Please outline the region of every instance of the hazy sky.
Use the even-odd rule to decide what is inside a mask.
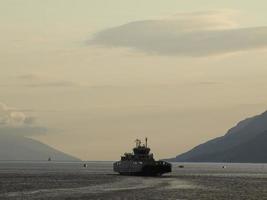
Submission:
[[[61,150],[86,160],[117,160],[121,154],[130,150],[136,138],[149,137],[149,143],[157,158],[172,157],[189,149],[198,144],[215,137],[223,135],[227,130],[242,119],[262,112],[267,109],[267,23],[267,0],[227,0],[223,1],[205,0],[200,1],[186,0],[167,0],[163,1],[147,0],[34,0],[0,0],[0,68],[0,131],[5,130],[37,139]]]

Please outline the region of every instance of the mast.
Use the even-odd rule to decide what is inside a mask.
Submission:
[[[141,145],[141,141],[138,139],[136,139],[135,142],[136,144],[136,148],[140,146]]]
[[[147,149],[147,140],[148,140],[146,136],[145,141],[145,146]]]

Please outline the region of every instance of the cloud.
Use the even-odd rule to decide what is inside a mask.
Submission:
[[[30,116],[26,116],[26,114],[14,108],[8,106],[0,102],[0,134],[8,134],[26,136],[36,135],[40,134],[44,134],[47,130],[46,128],[37,126],[34,124],[35,120],[35,118]]]
[[[17,77],[17,78],[28,81],[39,81],[41,78],[41,76],[34,74],[23,74],[25,75],[21,75]]]
[[[166,55],[187,56],[202,56],[217,55],[264,48],[267,48],[267,27],[256,27],[240,28],[235,20],[233,20],[235,13],[227,11],[211,11],[207,12],[180,13],[173,16],[161,19],[130,22],[126,24],[101,31],[95,34],[92,39],[88,41],[88,45],[98,45],[108,47],[126,47],[143,51],[144,52],[152,54]]]
[[[36,74],[25,74],[23,75],[17,76],[17,78],[23,81],[23,86],[32,87],[75,87],[80,85],[76,83],[71,81],[56,79],[58,78],[47,77]]]
[[[11,108],[4,104],[0,102],[0,124],[3,125],[21,125],[25,123],[25,121],[28,121],[26,116],[23,112],[17,111],[13,108]]]

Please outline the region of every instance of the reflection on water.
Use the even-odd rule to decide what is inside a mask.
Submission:
[[[183,163],[184,168],[179,168],[179,163],[173,163],[173,172],[161,177],[138,177],[120,176],[112,172],[112,162],[87,162],[87,168],[84,168],[84,162],[75,162],[71,163],[53,162],[0,162],[0,199],[64,199],[68,198],[73,199],[170,199],[262,199],[267,198],[267,165],[263,164],[218,164],[196,163]]]

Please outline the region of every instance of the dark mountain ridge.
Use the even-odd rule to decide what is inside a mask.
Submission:
[[[267,162],[267,112],[265,112],[260,115],[246,119],[240,122],[234,127],[229,130],[224,136],[213,139],[205,143],[201,144],[197,146],[191,150],[176,157],[170,160],[180,162],[231,162],[254,163],[258,163]]]

